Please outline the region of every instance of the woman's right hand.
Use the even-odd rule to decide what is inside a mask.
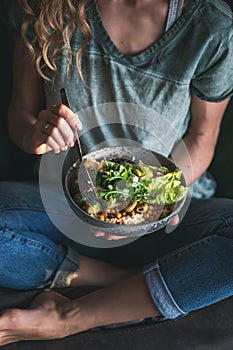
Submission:
[[[74,114],[66,105],[61,104],[59,105],[52,105],[49,109],[43,110],[39,112],[38,117],[34,125],[32,137],[33,153],[37,154],[41,154],[51,150],[55,153],[60,153],[60,151],[64,151],[73,146],[75,137],[74,134],[75,131],[81,130],[82,126],[77,114]]]
[[[81,128],[81,124],[76,114],[63,104],[51,106],[50,108],[43,109],[46,104],[46,98],[44,88],[44,81],[37,71],[33,60],[29,51],[21,37],[16,37],[14,45],[14,54],[12,92],[11,99],[8,110],[8,124],[9,134],[13,142],[20,148],[27,153],[42,154],[52,150],[53,152],[57,153],[73,145],[74,141],[74,133]]]

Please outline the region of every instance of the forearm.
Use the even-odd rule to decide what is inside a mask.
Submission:
[[[64,305],[61,311],[63,317],[66,321],[67,327],[69,327],[69,334],[73,334],[79,332],[95,327],[103,325],[132,321],[149,317],[159,316],[159,312],[155,306],[150,296],[142,273],[139,273],[134,276],[123,280],[110,286],[89,294],[76,300],[71,301]]]
[[[28,153],[34,153],[34,150],[32,148],[32,144],[31,140],[33,132],[34,125],[36,121],[36,118],[30,113],[21,109],[22,108],[16,108],[15,104],[12,103],[9,107],[8,112],[8,122],[9,134],[12,140],[19,148]]]
[[[177,165],[182,169],[188,185],[192,184],[197,179],[206,171],[212,160],[219,133],[222,118],[225,110],[229,102],[229,99],[217,103],[204,101],[197,97],[196,95],[192,94],[191,104],[190,108],[191,116],[189,127],[186,134],[183,139],[176,145],[171,153],[171,155]]]
[[[217,137],[210,137],[204,134],[196,135],[188,132],[183,139],[176,145],[171,153],[171,156],[175,162],[182,170],[187,183],[189,185],[191,184],[197,179],[206,171],[210,164],[213,158]]]
[[[45,107],[45,99],[42,79],[38,74],[30,54],[21,39],[17,37],[15,40],[13,67],[13,81],[11,101],[8,110],[8,126],[10,137],[15,144],[24,151],[28,153],[39,153],[36,143],[33,139],[34,126],[38,118],[39,112]],[[44,144],[43,147],[47,147]]]

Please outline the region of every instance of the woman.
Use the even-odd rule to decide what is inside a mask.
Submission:
[[[147,107],[157,112],[177,133],[182,139],[181,143],[175,135],[164,155],[171,154],[182,169],[188,184],[193,184],[193,198],[186,215],[172,235],[165,235],[165,230],[143,237],[132,243],[118,248],[103,250],[79,246],[72,248],[52,224],[43,210],[37,190],[32,185],[16,186],[6,193],[1,185],[2,211],[1,223],[3,244],[0,253],[3,274],[0,278],[0,284],[6,287],[22,289],[91,285],[104,286],[96,292],[72,301],[66,299],[50,290],[41,293],[28,310],[6,310],[1,317],[1,344],[30,339],[47,339],[60,338],[98,326],[131,321],[162,315],[166,318],[174,319],[197,309],[216,302],[233,294],[232,273],[232,228],[233,206],[231,200],[211,198],[214,192],[213,184],[204,174],[212,159],[224,111],[233,92],[232,53],[232,15],[230,9],[222,2],[217,0],[161,1],[118,1],[114,0],[82,1],[38,1],[31,5],[25,0],[20,2],[24,12],[21,33],[15,40],[13,97],[9,108],[9,128],[12,139],[20,148],[29,153],[42,154],[51,151],[58,153],[73,145],[73,129],[80,130],[81,126],[75,112],[90,106],[96,106],[108,102],[127,102]],[[78,104],[72,111],[60,103],[59,90],[66,86],[72,107]],[[119,135],[117,129],[101,126],[102,136],[108,133],[108,137],[124,135],[124,127]],[[126,131],[144,145],[145,140],[139,130],[130,129]],[[94,144],[100,140],[88,132],[83,144]],[[191,168],[189,158],[182,152],[182,141],[186,145],[192,164]],[[162,144],[168,143],[167,130],[163,130]],[[41,267],[32,268],[34,259],[40,259]],[[19,203],[16,196],[20,190],[25,199]],[[106,233],[94,232],[98,236],[115,239]],[[156,130],[159,126],[151,119],[151,124]],[[151,149],[156,148],[153,144],[153,137],[149,142]],[[119,255],[124,267],[119,267]]]

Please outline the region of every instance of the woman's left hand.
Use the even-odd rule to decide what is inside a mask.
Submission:
[[[111,234],[107,232],[102,231],[102,230],[95,227],[90,226],[92,227],[90,227],[90,232],[96,237],[100,237],[104,238],[108,240],[122,240],[120,239],[129,238],[126,236],[119,236]]]
[[[59,339],[68,336],[72,333],[69,328],[66,318],[62,316],[61,307],[68,302],[69,304],[69,299],[51,290],[49,290],[41,293],[35,298],[29,308],[30,309],[9,309],[1,313],[0,318],[0,346],[15,342],[29,340],[38,340]]]
[[[175,217],[171,219],[171,221],[167,224],[170,226],[174,226],[178,225],[178,224],[180,220],[178,215],[175,216]]]
[[[94,227],[90,227],[90,231],[92,232],[95,237],[100,237],[104,238],[108,240],[120,240],[125,238],[129,238],[126,236],[119,236],[111,234],[110,234],[99,229]],[[167,224],[170,226],[174,226],[178,225],[179,221],[179,216],[177,215]]]

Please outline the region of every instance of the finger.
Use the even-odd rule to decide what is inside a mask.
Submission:
[[[46,143],[47,143],[47,144],[53,151],[53,152],[57,154],[60,153],[61,150],[59,144],[50,136],[49,136]]]
[[[59,132],[63,139],[66,145],[70,147],[73,147],[74,143],[74,131],[70,126],[66,120],[64,118],[60,117],[59,119],[58,117],[57,129],[58,127]]]
[[[54,113],[50,110],[43,110],[38,114],[38,118],[37,123],[41,128],[41,132],[46,126],[46,125],[50,124],[56,126],[58,125],[58,121],[59,117],[56,113]]]
[[[106,233],[101,231],[91,231],[94,235],[96,237],[105,237]]]
[[[94,227],[90,227],[90,231],[94,234],[95,237],[100,237],[104,238],[108,240],[119,240],[125,238],[129,238],[126,236],[119,236],[110,234],[106,232],[101,231]]]
[[[61,146],[62,150],[66,145],[70,147],[74,146],[74,135],[73,130],[63,117],[59,117],[58,115],[54,113],[50,110],[44,110],[39,113],[39,115],[38,120],[36,124],[37,124],[37,128],[39,128],[41,132],[46,134],[50,136],[52,135],[57,143]],[[59,133],[57,133],[55,128],[59,128]],[[60,134],[62,136],[62,140],[60,136]],[[55,130],[55,134],[53,135],[53,134]]]
[[[71,127],[72,128],[76,130],[81,130],[82,128],[82,124],[80,120],[78,115],[71,111],[71,109],[66,106],[62,104],[58,105],[55,105],[50,108],[50,111],[55,114],[59,115],[59,116],[64,118],[66,121]]]
[[[69,145],[71,145],[71,141],[68,140],[70,139],[65,140],[59,128],[53,127],[52,128],[51,133],[50,135],[53,139],[59,146],[61,150],[67,150]],[[73,137],[73,133],[71,132],[72,137]],[[50,129],[50,127],[47,128]],[[71,140],[73,139],[71,138],[70,138]]]
[[[179,222],[179,216],[177,215],[167,224],[171,226],[176,226]]]
[[[96,231],[94,234],[95,237],[100,237],[104,238],[108,240],[118,240],[123,239],[128,237],[126,236],[119,236],[106,233],[105,233],[101,231]]]
[[[109,234],[104,237],[108,240],[120,240],[125,238],[129,238],[126,236],[120,236]]]
[[[57,143],[59,144],[61,149],[65,149],[65,146],[72,147],[73,147],[74,143],[74,133],[73,131],[67,122],[62,117],[58,118],[58,116],[56,120],[56,125],[47,123],[46,122],[40,123],[40,128],[42,132],[43,133],[49,136],[52,136]]]

